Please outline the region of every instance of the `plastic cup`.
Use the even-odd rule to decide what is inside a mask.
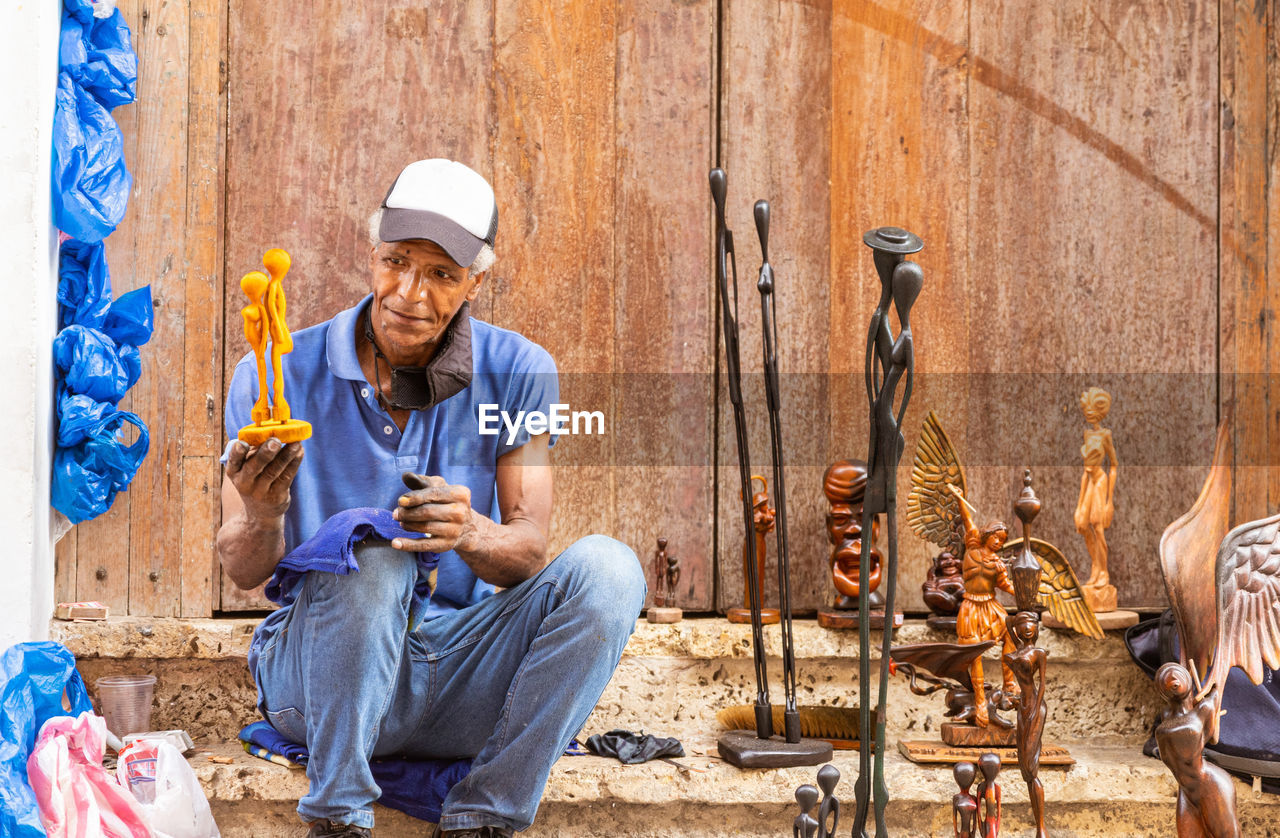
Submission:
[[[97,679],[95,683],[98,698],[107,729],[117,736],[122,737],[131,733],[150,731],[153,693],[156,677],[151,675],[135,675],[131,676],[110,676]]]

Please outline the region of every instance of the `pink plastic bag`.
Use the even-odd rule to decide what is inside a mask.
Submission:
[[[152,838],[152,833],[138,804],[101,766],[105,750],[105,720],[86,711],[76,718],[65,716],[51,718],[42,727],[27,765],[29,782],[36,796],[42,821],[50,838]]]

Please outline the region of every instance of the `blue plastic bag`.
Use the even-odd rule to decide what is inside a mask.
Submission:
[[[69,238],[60,247],[59,283],[57,297],[60,305],[58,324],[60,329],[73,324],[77,324],[101,330],[112,305],[110,276],[102,243],[87,244]]]
[[[123,218],[132,182],[123,157],[123,141],[119,128],[106,109],[88,92],[79,86],[66,71],[59,74],[54,113],[52,186],[54,224],[72,238],[88,243],[99,242],[114,230]]]
[[[136,381],[140,373],[140,362],[136,348],[121,347],[105,333],[87,326],[71,325],[59,332],[54,341],[54,361],[64,385],[71,393],[87,395],[98,401],[116,404]]]
[[[74,524],[96,517],[109,509],[117,493],[128,487],[149,448],[149,434],[144,423],[133,413],[111,409],[102,411],[95,419],[91,417],[76,429],[75,434],[85,437],[79,444],[57,448],[54,456],[51,504]],[[134,425],[138,431],[138,439],[128,446],[118,435],[126,423]]]
[[[40,728],[50,717],[74,715],[93,710],[84,684],[76,669],[73,654],[60,644],[46,641],[18,644],[9,648],[0,658],[0,835],[15,838],[36,838],[45,836],[34,795],[27,781],[27,761]],[[63,708],[62,700],[64,689],[70,706],[69,710]]]
[[[138,347],[147,343],[153,333],[154,314],[150,286],[148,285],[122,295],[111,303],[101,330],[120,346]]]
[[[94,17],[92,3],[73,1],[64,4],[60,48],[60,67],[81,87],[91,94],[108,109],[133,102],[136,96],[137,58],[131,44],[130,31],[118,8],[105,18]]]

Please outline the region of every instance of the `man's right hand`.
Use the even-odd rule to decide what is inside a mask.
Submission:
[[[255,448],[238,439],[230,443],[225,473],[242,499],[246,516],[254,520],[270,520],[282,517],[290,504],[290,489],[301,463],[304,451],[301,443],[284,444],[274,438]]]

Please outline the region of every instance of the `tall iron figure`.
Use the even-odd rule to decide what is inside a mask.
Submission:
[[[864,373],[869,404],[868,480],[864,502],[864,533],[871,533],[875,514],[885,514],[887,529],[884,582],[885,614],[893,614],[897,577],[896,471],[906,442],[900,430],[913,385],[914,355],[909,313],[924,283],[921,266],[904,258],[922,249],[922,239],[898,227],[882,227],[864,233],[864,242],[873,250],[875,266],[881,283],[881,295],[869,325]],[[852,835],[865,838],[869,804],[874,799],[877,838],[888,837],[885,815],[888,793],[884,778],[885,712],[892,632],[887,625],[882,638],[874,745],[868,748],[866,732],[871,731],[869,563],[862,562],[859,569],[859,666],[861,746],[858,778],[855,788],[855,811]],[[888,312],[892,300],[901,329],[895,339]],[[900,384],[903,393],[895,411]],[[871,764],[874,749],[874,775]]]
[[[765,386],[769,419],[777,519],[777,560],[783,660],[784,714],[784,739],[791,744],[800,743],[800,720],[796,702],[795,663],[789,578],[789,548],[787,526],[787,510],[781,428],[781,404],[777,349],[777,330],[774,293],[775,287],[773,271],[768,259],[769,203],[760,199],[754,206],[754,216],[762,252],[762,261],[757,286],[761,300]]]
[[[758,560],[752,535],[753,523],[751,476],[746,421],[741,389],[740,360],[737,319],[738,311],[736,258],[731,231],[727,228],[725,217],[727,179],[724,170],[716,167],[708,174],[716,213],[716,256],[715,269],[722,319],[725,348],[727,385],[734,414],[746,543],[753,645],[753,656],[757,689],[755,708],[757,738],[767,740],[773,735],[772,714],[768,693],[768,680],[763,648],[763,629],[760,614],[763,592],[759,589]]]

